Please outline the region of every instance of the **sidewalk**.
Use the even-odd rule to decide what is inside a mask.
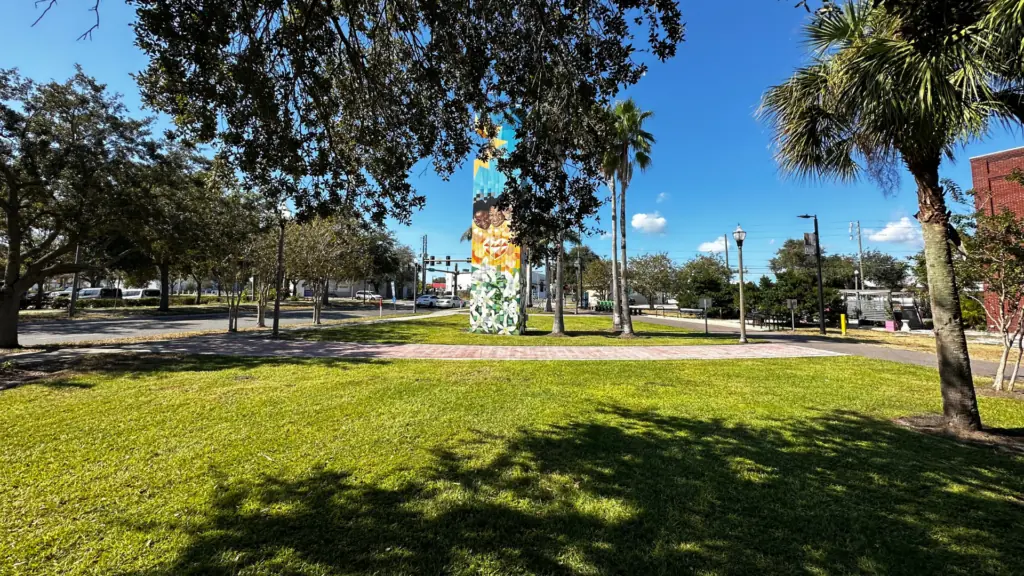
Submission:
[[[844,356],[842,353],[783,343],[770,343],[745,346],[730,345],[656,346],[497,346],[418,344],[368,344],[344,342],[323,342],[300,340],[272,340],[263,335],[224,334],[133,344],[61,349],[56,351],[25,354],[17,357],[17,361],[24,366],[97,354],[137,353],[142,354],[179,354],[306,358],[461,360],[519,360],[528,361],[567,360],[590,361],[598,360],[641,361],[763,359]]]

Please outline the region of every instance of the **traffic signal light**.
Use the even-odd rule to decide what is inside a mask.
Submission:
[[[436,260],[434,256],[432,254],[429,259],[429,264],[432,266],[436,264]]]
[[[451,265],[451,260],[450,256],[446,256],[445,259],[445,264],[446,268],[450,267]]]

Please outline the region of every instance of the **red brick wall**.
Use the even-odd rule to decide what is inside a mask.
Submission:
[[[1024,172],[1024,147],[976,157],[970,160],[972,173],[972,186],[976,192],[976,209],[984,208],[992,214],[1004,207],[1024,217],[1024,187],[1007,181],[1006,177],[1016,168]],[[998,300],[995,294],[987,293],[985,299],[986,308],[990,311],[994,311],[998,305]]]

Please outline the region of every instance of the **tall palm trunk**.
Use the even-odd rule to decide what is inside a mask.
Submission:
[[[552,301],[551,294],[553,283],[552,281],[550,255],[545,255],[545,276],[546,282],[545,299],[545,312],[550,313],[552,312]]]
[[[633,328],[630,314],[627,271],[626,214],[626,196],[627,186],[624,182],[620,182],[621,192],[619,203],[619,236],[620,260],[621,270],[619,280],[619,285],[620,301],[622,309],[622,336],[628,338],[633,336]]]
[[[549,283],[549,287],[553,287],[555,291],[555,302],[552,335],[561,336],[565,335],[564,322],[564,311],[563,268],[564,244],[560,233],[558,240],[556,249],[555,278],[555,283]]]
[[[611,191],[612,206],[612,284],[613,318],[613,329],[617,331],[621,329],[621,305],[619,291],[618,249],[618,216],[615,178],[610,178],[608,182],[608,186]]]
[[[917,184],[920,211],[918,217],[922,227],[930,299],[932,311],[944,414],[950,428],[977,430],[982,426],[975,393],[966,339],[962,325],[960,301],[957,289],[949,240],[949,220],[943,190],[939,183],[937,161],[923,169],[908,163]]]

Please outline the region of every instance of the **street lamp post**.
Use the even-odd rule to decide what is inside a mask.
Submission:
[[[739,343],[747,343],[745,324],[744,282],[743,277],[743,243],[747,233],[738,225],[736,230],[732,233],[737,246],[738,252],[739,278],[740,338]]]
[[[863,282],[860,276],[859,270],[855,268],[854,271],[855,278],[856,298],[856,308],[858,323],[860,326],[861,302],[861,291],[863,288]]]
[[[818,298],[819,310],[819,326],[820,334],[826,335],[825,320],[823,298],[822,273],[821,255],[819,231],[818,220],[816,215],[804,214],[797,217],[804,219],[813,219],[814,224],[815,252],[817,267]]]

